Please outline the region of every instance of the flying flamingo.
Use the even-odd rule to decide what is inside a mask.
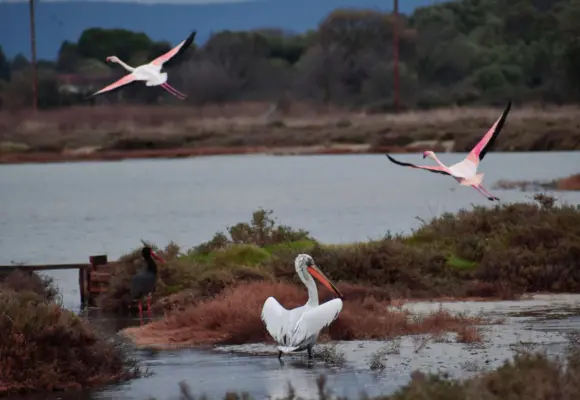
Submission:
[[[295,269],[299,277],[306,287],[308,292],[308,300],[305,305],[289,310],[285,309],[275,298],[269,297],[264,304],[261,316],[269,333],[278,344],[278,358],[280,359],[282,354],[306,350],[310,359],[312,358],[312,349],[321,330],[335,320],[342,309],[342,295],[334,285],[326,277],[315,264],[313,258],[307,254],[299,254],[295,260]],[[320,305],[317,288],[313,276],[330,290],[337,294],[340,298],[331,300]]]
[[[477,144],[469,153],[465,159],[448,167],[439,160],[433,151],[424,151],[423,158],[429,157],[433,159],[439,166],[418,166],[410,163],[406,163],[398,161],[386,154],[390,161],[396,164],[413,168],[418,168],[441,174],[452,176],[460,185],[471,186],[490,201],[499,200],[498,198],[487,191],[481,184],[484,175],[483,173],[477,174],[477,169],[479,165],[499,134],[506,120],[511,107],[511,101],[509,101],[504,111],[489,130]]]
[[[111,84],[93,94],[90,97],[115,90],[132,83],[139,81],[145,81],[145,86],[160,86],[173,95],[182,100],[188,97],[167,83],[167,72],[161,72],[163,67],[167,62],[184,53],[190,46],[193,42],[197,31],[193,31],[188,38],[166,53],[158,57],[149,63],[133,68],[121,60],[116,56],[110,56],[106,58],[106,61],[119,64],[131,73]]]

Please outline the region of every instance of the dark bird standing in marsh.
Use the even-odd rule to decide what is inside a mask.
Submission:
[[[157,265],[154,258],[165,264],[165,260],[155,253],[151,246],[142,241],[144,245],[141,253],[145,263],[144,267],[134,275],[131,281],[130,294],[133,299],[138,299],[138,307],[141,321],[142,321],[143,313],[142,299],[147,296],[147,309],[149,318],[151,318],[151,295],[156,291],[157,271]]]

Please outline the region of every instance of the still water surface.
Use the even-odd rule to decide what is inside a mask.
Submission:
[[[235,223],[249,220],[252,212],[261,207],[273,210],[280,223],[309,230],[319,240],[329,243],[356,241],[379,237],[388,232],[408,232],[427,219],[473,205],[492,204],[473,189],[459,186],[453,179],[424,171],[396,166],[380,155],[314,156],[275,157],[251,155],[165,160],[137,160],[114,162],[54,164],[0,165],[0,265],[13,262],[36,263],[67,263],[86,262],[92,254],[107,254],[111,260],[140,245],[139,239],[149,240],[161,246],[173,241],[188,248],[210,238],[215,232]],[[177,390],[177,382],[185,379],[199,392],[217,396],[229,388],[249,391],[260,398],[280,391],[290,380],[295,385],[316,391],[315,378],[322,371],[289,365],[282,367],[271,358],[224,355],[198,351],[162,352],[141,352],[137,354],[154,372],[153,376],[92,393],[91,398],[144,399],[150,395],[165,399]],[[484,186],[504,202],[530,201],[533,194],[516,191],[491,190],[493,183],[500,179],[521,180],[549,180],[580,172],[580,152],[552,152],[548,153],[490,153],[481,166],[485,175]],[[339,371],[328,371],[330,384],[342,394],[355,395],[364,390],[373,394],[400,384],[387,377],[380,377],[364,372],[345,368]],[[65,306],[77,310],[79,296],[75,272],[60,271],[51,274],[61,289]],[[563,192],[554,194],[561,202],[580,204],[580,192]],[[442,154],[443,161],[450,164],[463,158],[465,154]],[[418,163],[424,162],[418,154],[396,156],[400,160]],[[135,321],[117,321],[126,325]]]

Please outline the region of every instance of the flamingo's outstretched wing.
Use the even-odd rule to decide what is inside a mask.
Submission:
[[[320,331],[334,321],[338,316],[343,307],[343,303],[341,299],[336,298],[311,309],[304,311],[296,323],[290,337],[290,342],[286,346],[299,346],[307,339],[314,335],[318,335]]]
[[[136,80],[135,76],[131,73],[131,74],[126,75],[115,82],[111,84],[89,96],[90,97],[91,97],[107,92],[111,92],[126,86],[132,83],[136,82]]]
[[[266,329],[277,343],[284,343],[285,328],[287,322],[289,318],[289,311],[279,304],[279,303],[274,297],[269,297],[265,302],[262,311],[261,318],[265,324]]]
[[[427,170],[431,172],[438,173],[446,175],[452,175],[440,166],[419,166],[409,163],[402,162],[398,161],[387,154],[385,154],[390,161],[398,165]]]
[[[471,150],[467,158],[473,161],[480,160],[478,161],[482,161],[487,152],[493,145],[503,126],[504,125],[511,107],[511,99],[507,104],[507,105],[500,117],[499,117],[488,131],[475,147]]]
[[[196,31],[193,31],[187,38],[172,49],[166,53],[158,57],[149,63],[160,67],[165,64],[167,66],[169,61],[177,59],[181,55],[190,47],[194,40],[196,35]]]

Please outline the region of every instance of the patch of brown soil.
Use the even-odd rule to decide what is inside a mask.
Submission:
[[[226,344],[241,344],[255,342],[272,342],[260,317],[263,305],[267,297],[274,296],[287,310],[306,303],[307,295],[303,287],[286,283],[254,282],[231,287],[212,299],[205,300],[169,315],[163,320],[153,322],[142,327],[128,328],[123,332],[139,346],[168,348],[186,346]],[[484,323],[482,319],[456,316],[442,310],[421,318],[411,318],[408,312],[387,310],[391,302],[378,300],[372,296],[363,298],[352,295],[351,299],[345,298],[343,309],[337,319],[321,334],[321,340],[386,339],[406,334],[437,333],[448,331],[458,331],[469,325]]]

